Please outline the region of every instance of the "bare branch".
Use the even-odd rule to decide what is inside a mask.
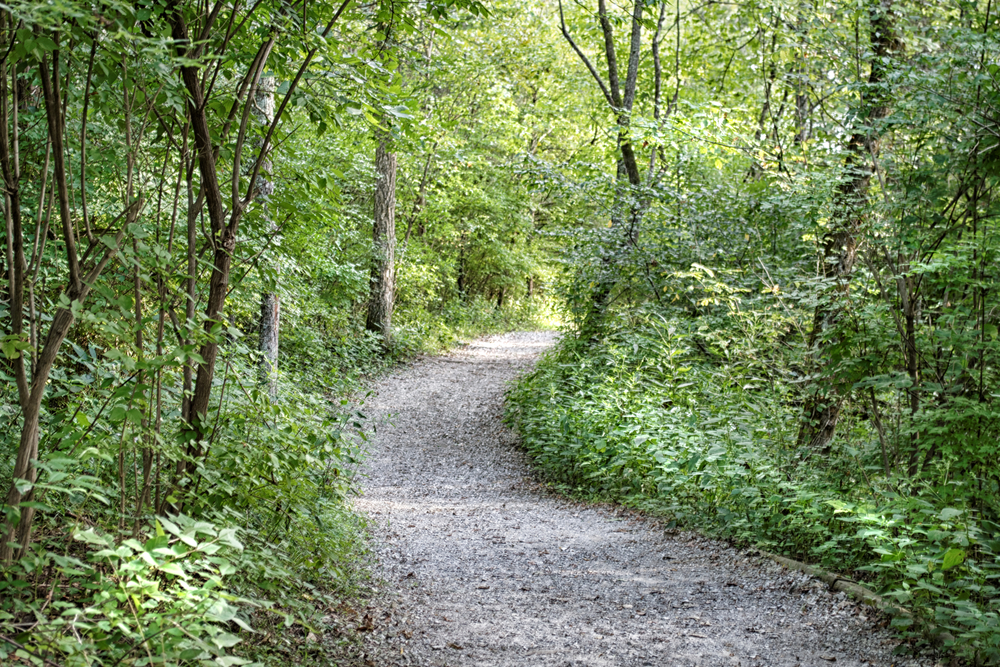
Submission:
[[[624,96],[622,105],[624,109],[630,112],[635,99],[641,43],[642,15],[644,4],[643,0],[634,0],[630,43],[629,60],[625,84]]]
[[[559,10],[562,34],[588,69],[599,87],[609,105],[614,106],[614,101],[606,85],[595,68],[587,57],[577,45],[570,34],[566,25],[561,0],[559,0]]]
[[[599,19],[604,38],[606,55],[608,66],[608,73],[609,85],[612,102],[612,106],[618,109],[622,108],[622,103],[621,94],[614,42],[613,30],[607,13],[607,9],[605,0],[599,0]]]

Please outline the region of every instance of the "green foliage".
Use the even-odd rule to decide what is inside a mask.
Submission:
[[[24,525],[35,514],[30,548],[0,567],[0,655],[0,663],[77,666],[286,664],[291,660],[328,664],[327,649],[304,641],[323,615],[354,594],[367,572],[366,523],[350,507],[365,446],[367,381],[398,360],[507,328],[546,326],[553,317],[548,291],[557,272],[546,265],[555,244],[544,227],[560,226],[566,207],[520,171],[528,151],[542,151],[578,132],[553,103],[522,87],[521,70],[566,64],[556,51],[521,41],[520,29],[540,24],[504,6],[510,25],[502,40],[493,40],[493,17],[475,0],[424,3],[381,2],[372,7],[320,0],[289,13],[286,1],[220,5],[213,20],[203,4],[179,1],[176,14],[158,2],[70,2],[14,2],[0,7],[0,89],[6,146],[17,131],[21,218],[2,230],[0,309],[0,481],[23,496],[4,508],[0,530]],[[375,135],[388,131],[399,154],[397,343],[389,352],[363,326],[369,287]],[[209,136],[227,213],[242,212],[221,314],[207,315],[221,239],[204,198],[207,176],[196,152],[183,67],[193,67],[202,81]],[[40,407],[37,479],[11,478],[26,422],[14,376],[33,378],[53,315],[62,306],[76,319],[45,381]],[[250,193],[252,165],[267,133],[248,88],[258,56],[268,54],[263,74],[276,80],[275,106],[285,111],[274,127],[265,172],[269,186],[237,206],[227,195]],[[68,237],[54,183],[51,139],[42,89],[43,66],[61,83]],[[281,307],[277,399],[260,382],[258,336],[262,293],[275,294]],[[109,247],[117,249],[84,301],[65,297],[72,238],[85,264]],[[208,346],[219,345],[206,410],[187,414]],[[182,57],[172,34],[181,15],[194,35],[215,19],[199,54]],[[25,247],[24,306],[15,314],[9,256]],[[140,193],[144,203],[116,243],[117,215]],[[467,84],[472,76],[490,82],[491,105]],[[341,5],[346,8],[326,40],[319,35]],[[292,93],[305,52],[316,51]]]
[[[507,419],[519,428],[525,448],[545,476],[567,492],[618,500],[717,535],[811,561],[856,576],[956,637],[960,650],[993,660],[1000,631],[995,584],[1000,528],[967,504],[952,508],[929,483],[910,488],[883,474],[878,444],[858,430],[827,459],[795,444],[797,421],[793,389],[766,371],[775,360],[760,353],[772,350],[766,339],[776,323],[762,325],[763,340],[752,333],[754,314],[734,310],[711,317],[713,336],[686,317],[666,317],[653,310],[616,318],[598,344],[578,341],[571,335],[508,395]],[[718,351],[728,361],[718,364],[705,362],[702,346]],[[909,622],[902,617],[894,622],[901,629]]]
[[[905,636],[931,622],[955,635],[954,653],[979,665],[1000,659],[996,573],[1000,483],[995,464],[1000,431],[997,320],[996,147],[998,107],[996,16],[987,2],[931,7],[909,3],[793,4],[766,1],[727,5],[667,5],[658,61],[642,52],[636,100],[623,135],[613,110],[597,100],[587,123],[604,132],[604,148],[565,172],[546,171],[573,203],[584,224],[572,231],[556,286],[572,326],[553,355],[512,393],[509,418],[520,426],[528,450],[545,474],[568,491],[621,499],[721,535],[852,572],[914,611],[916,622],[901,617],[893,623]],[[614,33],[607,42],[587,3],[564,6],[568,30],[601,74],[606,43],[614,43],[622,63],[628,40],[628,7],[608,8]],[[617,167],[626,138],[639,157],[641,184],[627,183]],[[660,4],[645,5],[643,38],[652,37]]]

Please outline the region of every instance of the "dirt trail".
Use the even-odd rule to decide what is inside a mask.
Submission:
[[[384,610],[367,619],[367,664],[483,666],[756,665],[914,665],[931,663],[892,657],[893,640],[885,632],[873,630],[872,612],[828,591],[823,584],[726,545],[689,534],[668,535],[652,521],[637,520],[624,513],[579,505],[548,493],[534,480],[525,457],[500,421],[504,387],[554,341],[549,333],[517,333],[480,340],[450,355],[423,360],[382,381],[369,407],[382,424],[374,438],[370,474],[358,506],[372,517],[385,580],[391,591]]]

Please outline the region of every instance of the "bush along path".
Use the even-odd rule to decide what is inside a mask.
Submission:
[[[860,605],[816,579],[787,570],[757,554],[688,533],[666,530],[657,522],[619,510],[580,504],[552,494],[535,480],[514,436],[501,423],[504,388],[555,340],[551,333],[516,333],[482,339],[449,355],[422,360],[383,380],[369,406],[380,426],[372,442],[370,466],[359,508],[370,515],[384,579],[383,594],[357,617],[364,641],[360,663],[384,665],[782,665],[931,665],[931,661],[893,655],[896,643],[871,608]]]

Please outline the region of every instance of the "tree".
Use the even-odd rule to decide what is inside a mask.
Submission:
[[[0,160],[5,186],[5,242],[12,328],[5,342],[16,350],[13,363],[22,421],[15,465],[6,500],[6,510],[0,545],[0,562],[7,563],[24,552],[30,543],[35,508],[32,504],[37,473],[36,462],[39,456],[40,416],[45,390],[59,351],[94,285],[119,250],[124,237],[142,210],[144,197],[134,195],[132,161],[128,167],[126,196],[121,213],[107,225],[114,236],[97,237],[87,229],[88,243],[81,256],[78,247],[78,232],[70,205],[70,173],[67,166],[68,148],[66,144],[67,120],[62,111],[69,94],[63,88],[64,55],[59,34],[43,24],[36,27],[38,38],[46,37],[41,55],[16,61],[10,57],[14,50],[18,22],[13,13],[6,10],[0,13],[0,25],[6,44],[0,66]],[[41,83],[46,125],[46,155],[52,155],[53,194],[58,198],[58,211],[66,257],[65,286],[39,354],[27,365],[25,351],[31,347],[24,330],[25,291],[29,293],[28,303],[34,316],[32,273],[41,256],[33,251],[30,259],[25,251],[29,232],[24,223],[22,195],[25,185],[22,178],[18,89],[21,77],[36,73]],[[133,151],[135,138],[131,131],[133,101],[126,92],[122,102],[126,112],[126,150]],[[44,187],[34,203],[39,210],[43,206]],[[90,70],[85,83],[90,86]],[[37,320],[31,316],[31,327]]]
[[[829,350],[838,344],[837,338],[858,253],[858,239],[864,219],[871,179],[877,169],[882,128],[880,124],[890,113],[891,85],[887,77],[893,58],[898,56],[903,47],[896,30],[892,0],[871,0],[868,7],[869,37],[871,48],[867,85],[861,94],[860,104],[854,120],[854,127],[847,146],[843,180],[838,188],[833,226],[825,235],[822,242],[819,277],[830,285],[828,295],[816,305],[808,342],[815,371],[829,358]],[[810,387],[798,439],[799,445],[807,445],[824,452],[829,451],[844,402],[844,392],[835,381],[831,387],[828,379],[819,374]],[[912,364],[917,363],[914,349],[907,355]]]
[[[280,318],[280,300],[276,289],[261,292],[259,331],[260,370],[261,380],[272,402],[277,399],[278,387],[278,365]],[[266,76],[261,79],[256,96],[254,114],[265,132],[274,119],[274,96],[277,80],[271,76]],[[271,179],[272,163],[271,159],[265,159],[257,183],[258,197],[265,210],[264,218],[268,223],[270,235],[275,236],[279,233],[270,211],[267,211],[268,199],[274,192],[274,185]],[[277,267],[272,263],[270,274],[277,275]]]
[[[583,326],[584,331],[590,331],[600,324],[616,283],[612,267],[613,258],[635,245],[639,237],[645,204],[641,191],[643,183],[642,171],[633,144],[631,128],[636,97],[642,46],[643,15],[647,4],[644,0],[634,0],[631,11],[627,66],[624,76],[620,70],[612,20],[605,0],[598,0],[597,16],[603,41],[603,51],[607,69],[606,82],[581,47],[576,43],[568,28],[561,0],[558,4],[561,31],[565,39],[591,74],[614,117],[616,126],[616,183],[611,213],[612,232],[616,237],[604,255],[602,270],[596,280],[590,300],[591,306]],[[661,121],[662,67],[659,50],[667,4],[660,1],[656,31],[651,42],[654,77],[653,109],[656,122]],[[653,180],[657,147],[655,143],[650,149],[648,181]],[[675,28],[678,32],[678,64],[680,20],[679,5]],[[676,93],[671,108],[677,103]],[[665,117],[672,112],[668,108]]]
[[[381,336],[383,347],[389,349],[392,341],[391,321],[395,298],[395,219],[396,197],[396,156],[391,147],[391,137],[388,132],[380,132],[375,162],[377,177],[374,196],[373,252],[370,286],[370,296],[365,329]]]
[[[370,282],[370,293],[365,326],[367,330],[381,336],[383,350],[390,350],[392,342],[392,317],[395,301],[395,257],[396,235],[395,229],[397,160],[393,145],[391,118],[389,114],[383,113],[376,134],[377,146],[375,160],[376,183],[373,201],[373,230],[372,234],[373,254]],[[377,30],[382,37],[378,47],[379,57],[384,60],[396,60],[392,55],[393,28],[400,19],[395,15],[398,10],[395,0],[391,0],[378,8]]]

